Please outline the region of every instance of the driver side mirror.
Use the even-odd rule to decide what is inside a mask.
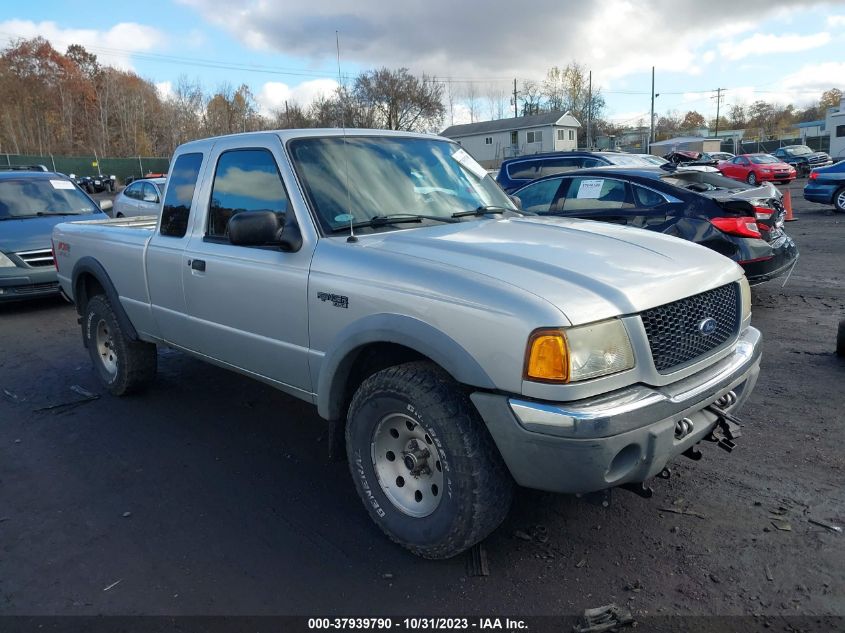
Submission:
[[[298,251],[302,245],[302,237],[292,213],[284,215],[284,224],[281,216],[273,211],[249,211],[237,213],[230,218],[228,224],[228,232],[230,244],[244,246],[266,246],[277,245],[282,251],[293,252]]]
[[[99,205],[100,209],[105,212],[111,210],[113,207],[113,202],[110,200],[100,200]]]

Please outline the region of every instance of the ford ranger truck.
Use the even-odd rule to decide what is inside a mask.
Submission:
[[[287,130],[226,136],[183,144],[173,155],[160,217],[60,223],[52,233],[61,287],[78,309],[84,343],[103,384],[117,397],[147,387],[156,374],[157,347],[166,346],[261,381],[313,404],[343,439],[353,481],[368,513],[387,536],[421,557],[450,558],[486,538],[505,518],[515,485],[562,493],[588,493],[639,484],[659,474],[678,455],[698,456],[696,444],[714,438],[729,448],[739,432],[731,419],[756,384],[762,337],[751,325],[750,289],[739,265],[708,249],[662,234],[604,223],[524,214],[461,145],[437,136],[369,130]]]

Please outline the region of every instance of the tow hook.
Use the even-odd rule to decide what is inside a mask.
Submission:
[[[734,440],[742,436],[741,428],[742,422],[730,413],[724,410],[714,403],[706,408],[717,416],[717,424],[706,439],[709,441],[716,442],[718,446],[730,453],[736,446]]]

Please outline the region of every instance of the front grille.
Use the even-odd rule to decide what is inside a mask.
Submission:
[[[44,249],[38,250],[18,252],[15,254],[30,267],[39,267],[54,266],[55,264],[51,249]]]
[[[13,287],[6,289],[12,291],[16,294],[31,294],[49,291],[58,290],[59,285],[58,282],[49,282],[47,283],[35,284],[24,286]]]
[[[740,317],[740,293],[736,282],[715,289],[645,311],[641,315],[650,346],[655,367],[660,372],[666,372],[680,365],[699,358],[721,346],[738,333]],[[715,327],[709,335],[702,332],[707,329],[705,322],[709,319],[715,320]]]

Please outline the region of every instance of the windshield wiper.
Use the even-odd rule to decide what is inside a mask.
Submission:
[[[355,222],[351,224],[352,229],[365,227],[376,228],[392,224],[418,222],[425,220],[429,220],[447,223],[453,223],[458,221],[452,218],[442,216],[419,214],[401,214],[378,215],[366,220]],[[346,224],[332,229],[332,233],[344,232],[349,230],[350,225]]]
[[[457,212],[451,215],[452,218],[456,218],[472,216],[481,216],[489,214],[501,214],[509,211],[518,212],[514,209],[492,205],[483,205],[485,206],[480,206],[473,210]]]

